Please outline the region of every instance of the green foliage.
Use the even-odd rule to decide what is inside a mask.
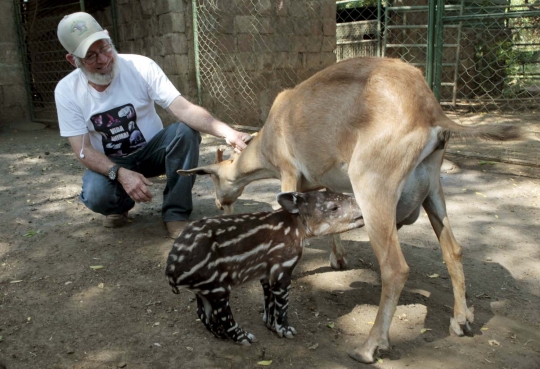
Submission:
[[[359,0],[355,1],[351,1],[347,3],[337,5],[337,10],[343,10],[357,8],[372,6],[377,6],[378,0]]]

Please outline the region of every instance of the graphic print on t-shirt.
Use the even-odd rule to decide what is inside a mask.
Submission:
[[[90,119],[93,124],[95,130],[101,134],[105,156],[120,157],[128,155],[142,147],[147,143],[143,135],[137,125],[137,119],[135,110],[132,104],[127,104],[122,106],[111,109],[111,110],[93,115]]]

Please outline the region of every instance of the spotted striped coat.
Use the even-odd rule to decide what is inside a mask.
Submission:
[[[264,312],[263,319],[269,329],[276,331],[280,337],[292,338],[296,331],[288,324],[287,313],[291,276],[302,255],[304,238],[341,232],[364,225],[360,210],[352,197],[328,192],[309,192],[305,193],[282,193],[276,197],[283,209],[276,211],[224,216],[199,220],[189,224],[175,241],[167,261],[166,274],[174,292],[179,293],[178,287],[187,288],[196,294],[199,317],[209,331],[219,338],[230,338],[239,343],[247,345],[256,341],[255,337],[238,326],[234,320],[229,303],[229,295],[233,287],[252,280],[260,279],[264,293]]]

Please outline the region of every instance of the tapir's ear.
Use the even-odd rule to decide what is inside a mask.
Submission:
[[[217,164],[212,164],[207,166],[195,168],[188,170],[177,170],[177,173],[182,176],[201,175],[206,175],[210,174],[217,175],[219,167],[219,165]]]
[[[279,193],[276,198],[278,203],[282,206],[282,208],[289,212],[294,214],[299,212],[298,206],[302,199],[302,194],[295,192],[286,192],[284,193]]]

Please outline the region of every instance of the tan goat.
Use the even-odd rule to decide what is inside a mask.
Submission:
[[[282,191],[305,191],[323,187],[340,192],[353,192],[363,214],[368,235],[381,269],[382,290],[379,308],[374,325],[365,343],[349,354],[363,363],[373,363],[379,350],[389,349],[389,330],[399,297],[408,275],[409,269],[401,250],[397,232],[398,225],[414,223],[423,205],[438,238],[453,285],[454,299],[454,315],[450,322],[450,330],[459,336],[472,334],[470,324],[474,318],[466,303],[461,247],[454,238],[447,215],[443,191],[440,180],[440,169],[448,139],[453,136],[472,137],[491,140],[511,140],[521,138],[520,129],[511,125],[460,126],[446,116],[427,85],[420,70],[397,59],[371,58],[355,58],[332,65],[292,89],[284,91],[277,96],[264,127],[241,154],[234,159],[180,173],[185,174],[211,174],[216,192],[216,204],[229,212],[246,185],[255,180],[267,178],[281,178]],[[343,252],[338,243],[338,252]]]

